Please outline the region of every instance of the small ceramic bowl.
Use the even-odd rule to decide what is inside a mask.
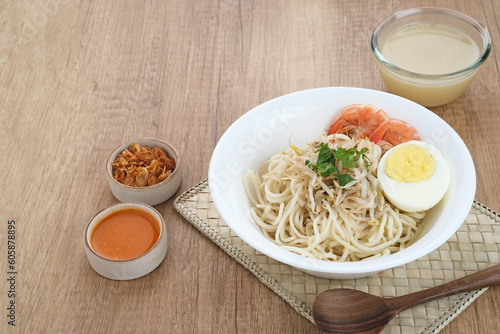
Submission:
[[[138,278],[149,273],[159,266],[166,256],[167,250],[167,237],[166,226],[163,218],[156,209],[150,206],[142,203],[118,203],[103,210],[96,214],[89,222],[85,230],[85,238],[84,242],[86,254],[90,264],[95,271],[104,277],[115,280],[128,280]],[[153,246],[146,252],[134,258],[123,260],[115,260],[107,258],[99,254],[92,246],[92,235],[97,225],[106,217],[116,212],[125,209],[136,209],[144,211],[156,219],[160,228],[159,237]]]
[[[472,18],[462,13],[453,10],[442,8],[424,7],[405,10],[394,14],[382,22],[375,30],[371,39],[371,47],[380,73],[389,91],[394,94],[404,97],[427,107],[432,107],[441,105],[451,102],[463,93],[472,81],[479,69],[488,57],[491,49],[491,39],[489,33],[482,25]],[[426,48],[433,49],[429,53]]]
[[[162,140],[150,138],[138,139],[130,141],[119,146],[111,153],[106,162],[106,173],[109,186],[115,198],[122,202],[141,202],[153,206],[164,202],[173,196],[180,186],[182,179],[181,159],[176,149],[170,144]],[[175,160],[176,166],[171,176],[159,183],[151,186],[139,187],[135,187],[124,185],[113,178],[113,169],[112,164],[116,158],[123,150],[128,148],[134,142],[141,146],[158,147],[165,149],[168,155]]]

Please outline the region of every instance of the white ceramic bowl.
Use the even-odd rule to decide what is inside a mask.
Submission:
[[[87,225],[85,232],[85,239],[84,241],[85,251],[90,264],[95,271],[106,278],[117,280],[128,280],[137,278],[145,275],[149,273],[159,266],[166,256],[168,243],[167,242],[167,235],[166,226],[163,218],[156,209],[150,206],[142,203],[118,203],[101,211],[94,216]],[[145,253],[135,258],[124,260],[114,260],[103,257],[94,250],[91,245],[91,239],[94,229],[98,223],[107,216],[117,211],[130,208],[143,210],[151,214],[158,222],[160,226],[160,234],[156,243]]]
[[[471,156],[465,144],[455,131],[442,119],[427,109],[415,103],[395,95],[378,91],[356,88],[337,88],[331,87],[301,91],[273,99],[249,111],[232,124],[220,139],[213,153],[209,168],[209,187],[214,202],[221,216],[228,225],[241,239],[260,252],[276,260],[317,276],[340,279],[361,277],[402,265],[422,257],[439,247],[453,235],[463,222],[471,207],[475,195],[476,181],[475,170]],[[259,165],[273,155],[289,147],[289,140],[298,147],[304,146],[307,142],[315,140],[330,124],[343,107],[356,103],[372,104],[382,108],[390,117],[404,120],[416,128],[422,140],[432,144],[438,148],[451,166],[451,183],[445,198],[426,215],[422,232],[418,241],[406,249],[383,258],[356,262],[332,262],[309,259],[285,250],[265,238],[249,215],[250,204],[242,185],[242,176],[250,170],[255,171]]]
[[[176,149],[170,144],[162,140],[150,138],[138,139],[130,141],[119,146],[111,153],[106,162],[106,173],[109,186],[115,198],[122,202],[141,202],[153,206],[164,202],[173,196],[180,186],[182,179],[182,170],[180,157]],[[155,185],[143,187],[135,187],[124,185],[113,178],[113,169],[112,164],[115,160],[118,154],[135,142],[141,146],[158,147],[165,149],[169,156],[174,159],[176,163],[176,167],[172,175],[165,180]]]

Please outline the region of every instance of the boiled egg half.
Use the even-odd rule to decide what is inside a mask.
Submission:
[[[420,141],[409,141],[392,148],[383,155],[380,161],[377,172],[377,176],[380,182],[385,197],[394,205],[401,210],[408,212],[418,212],[428,210],[437,204],[445,195],[449,186],[451,177],[448,163],[437,148],[430,144]]]

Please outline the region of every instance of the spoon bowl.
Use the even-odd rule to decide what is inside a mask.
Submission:
[[[320,294],[313,303],[312,312],[317,327],[325,333],[354,333],[373,334],[380,333],[386,326],[399,312],[417,305],[447,296],[500,284],[500,264],[450,282],[428,289],[401,296],[390,298],[379,297],[353,289],[336,289],[328,290]]]
[[[313,312],[316,324],[323,331],[329,333],[370,333],[375,331],[381,331],[390,320],[396,315],[386,303],[386,299],[369,294],[358,290],[346,289],[335,289],[326,291],[319,295],[313,306]],[[331,305],[337,305],[340,307],[334,307],[336,310],[335,321],[331,321]],[[353,315],[359,316],[363,320],[352,324]],[[345,303],[346,299],[351,302]]]

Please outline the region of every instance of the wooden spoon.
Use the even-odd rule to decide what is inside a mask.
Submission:
[[[325,333],[360,333],[371,334],[380,333],[393,318],[401,311],[417,305],[447,296],[500,284],[500,264],[467,276],[432,288],[393,298],[383,298],[352,289],[336,289],[328,290],[320,294],[313,303],[312,313],[317,327]]]

